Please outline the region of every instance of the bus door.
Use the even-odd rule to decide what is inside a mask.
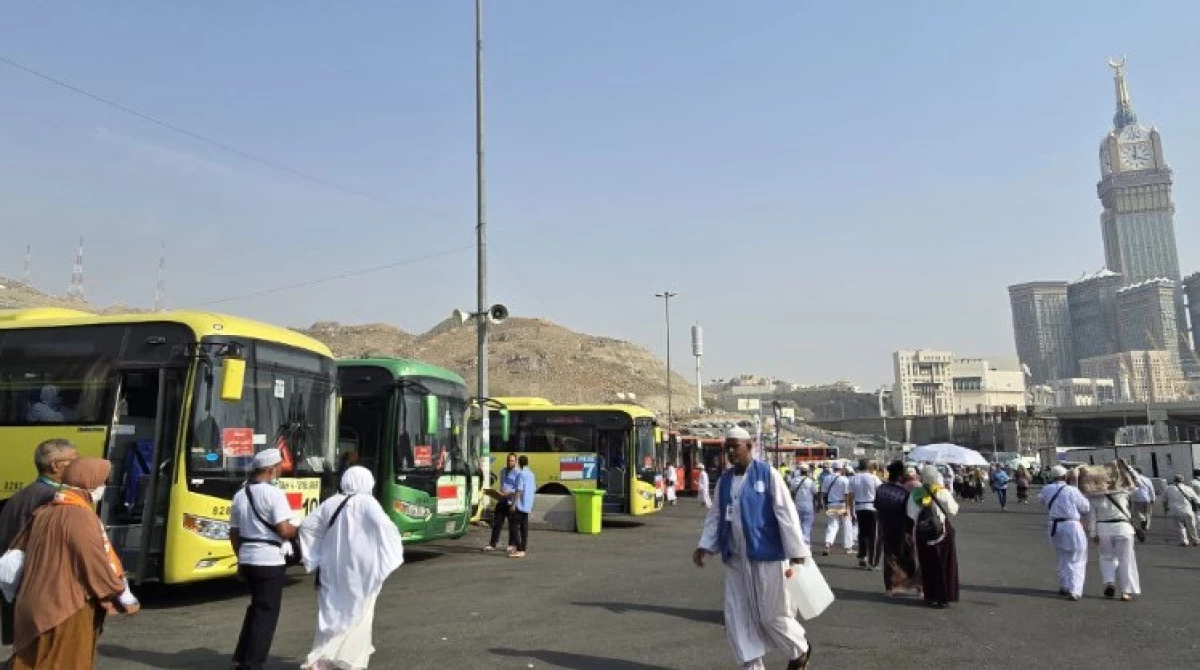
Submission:
[[[176,445],[184,394],[184,370],[179,368],[122,369],[119,373],[115,406],[105,455],[112,467],[100,511],[112,543],[133,583],[156,579],[161,575],[171,485],[174,471]],[[214,456],[220,448],[220,436],[196,434],[195,441]]]
[[[381,454],[388,418],[388,397],[367,396],[369,397],[345,397],[342,401],[342,407],[339,418],[339,453],[338,462],[339,482],[341,473],[350,466],[357,465],[365,467],[371,471],[377,482],[385,482],[390,480],[389,475],[381,471],[383,460]]]
[[[597,453],[600,459],[597,486],[604,490],[603,509],[607,512],[626,512],[631,508],[628,501],[629,491],[629,463],[627,451],[628,447],[628,431],[619,429],[613,430],[598,430],[597,445]]]

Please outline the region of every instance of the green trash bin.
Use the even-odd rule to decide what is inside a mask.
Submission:
[[[605,491],[598,489],[572,489],[575,506],[576,532],[583,534],[597,534],[601,532],[602,522],[602,502]]]

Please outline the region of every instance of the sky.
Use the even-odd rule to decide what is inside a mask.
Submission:
[[[966,356],[1014,355],[1006,286],[1028,280],[1073,279],[1103,266],[1096,185],[1099,141],[1111,128],[1115,94],[1107,59],[1127,52],[1129,90],[1140,119],[1159,127],[1175,178],[1178,244],[1185,274],[1199,269],[1196,190],[1200,177],[1199,3],[1106,1],[926,3],[675,0],[488,0],[485,10],[485,108],[490,302],[504,302],[516,316],[547,318],[582,332],[625,339],[665,354],[664,304],[653,295],[670,289],[672,365],[691,376],[689,325],[704,326],[704,380],[751,372],[812,384],[847,378],[872,390],[891,378],[891,352],[900,348],[941,348]],[[54,294],[67,292],[77,237],[85,237],[87,294],[95,303],[153,304],[160,245],[166,244],[168,307],[201,307],[299,327],[320,320],[389,323],[417,333],[475,302],[474,10],[472,0],[205,2],[13,2],[0,3],[0,56],[190,133],[176,132],[0,62],[0,274],[20,276],[25,244],[33,246],[33,283]]]

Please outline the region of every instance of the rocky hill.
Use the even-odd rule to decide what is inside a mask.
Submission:
[[[32,307],[56,307],[77,309],[91,311],[87,303],[78,299],[51,295],[43,293],[32,287],[16,280],[0,277],[0,309],[16,309]]]
[[[615,402],[619,393],[634,393],[637,403],[657,411],[665,411],[667,404],[665,364],[643,348],[615,339],[581,334],[545,320],[514,318],[492,328],[489,350],[489,393],[494,396],[541,396],[557,402]],[[414,336],[384,324],[349,326],[326,322],[320,322],[300,331],[328,344],[338,356],[393,355],[428,361],[456,371],[469,380],[474,379],[477,362],[475,329],[473,323],[463,325],[442,323],[426,334]],[[676,373],[672,379],[673,404],[678,414],[695,404],[695,388]]]
[[[665,411],[667,404],[665,364],[643,348],[615,339],[581,334],[545,320],[514,318],[492,328],[489,352],[490,393],[494,396],[541,396],[557,402],[616,402],[618,393],[635,394],[637,403],[656,411]],[[393,355],[428,361],[455,371],[469,380],[474,380],[476,365],[476,337],[474,323],[461,324],[449,319],[422,335],[413,335],[386,324],[344,325],[333,322],[319,322],[298,330],[327,344],[338,356]],[[23,283],[0,277],[0,309],[39,307],[64,307],[100,313],[146,311],[119,305],[101,309],[77,299],[49,295]],[[677,415],[685,412],[695,404],[695,387],[677,373],[672,377],[673,404]]]

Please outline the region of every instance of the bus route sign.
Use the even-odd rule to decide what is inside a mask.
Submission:
[[[595,455],[560,456],[560,465],[559,480],[580,480],[595,479],[597,475],[597,463]]]
[[[295,512],[299,512],[303,517],[315,511],[320,502],[321,479],[317,478],[286,478],[279,479],[279,488],[285,492],[291,509]]]

